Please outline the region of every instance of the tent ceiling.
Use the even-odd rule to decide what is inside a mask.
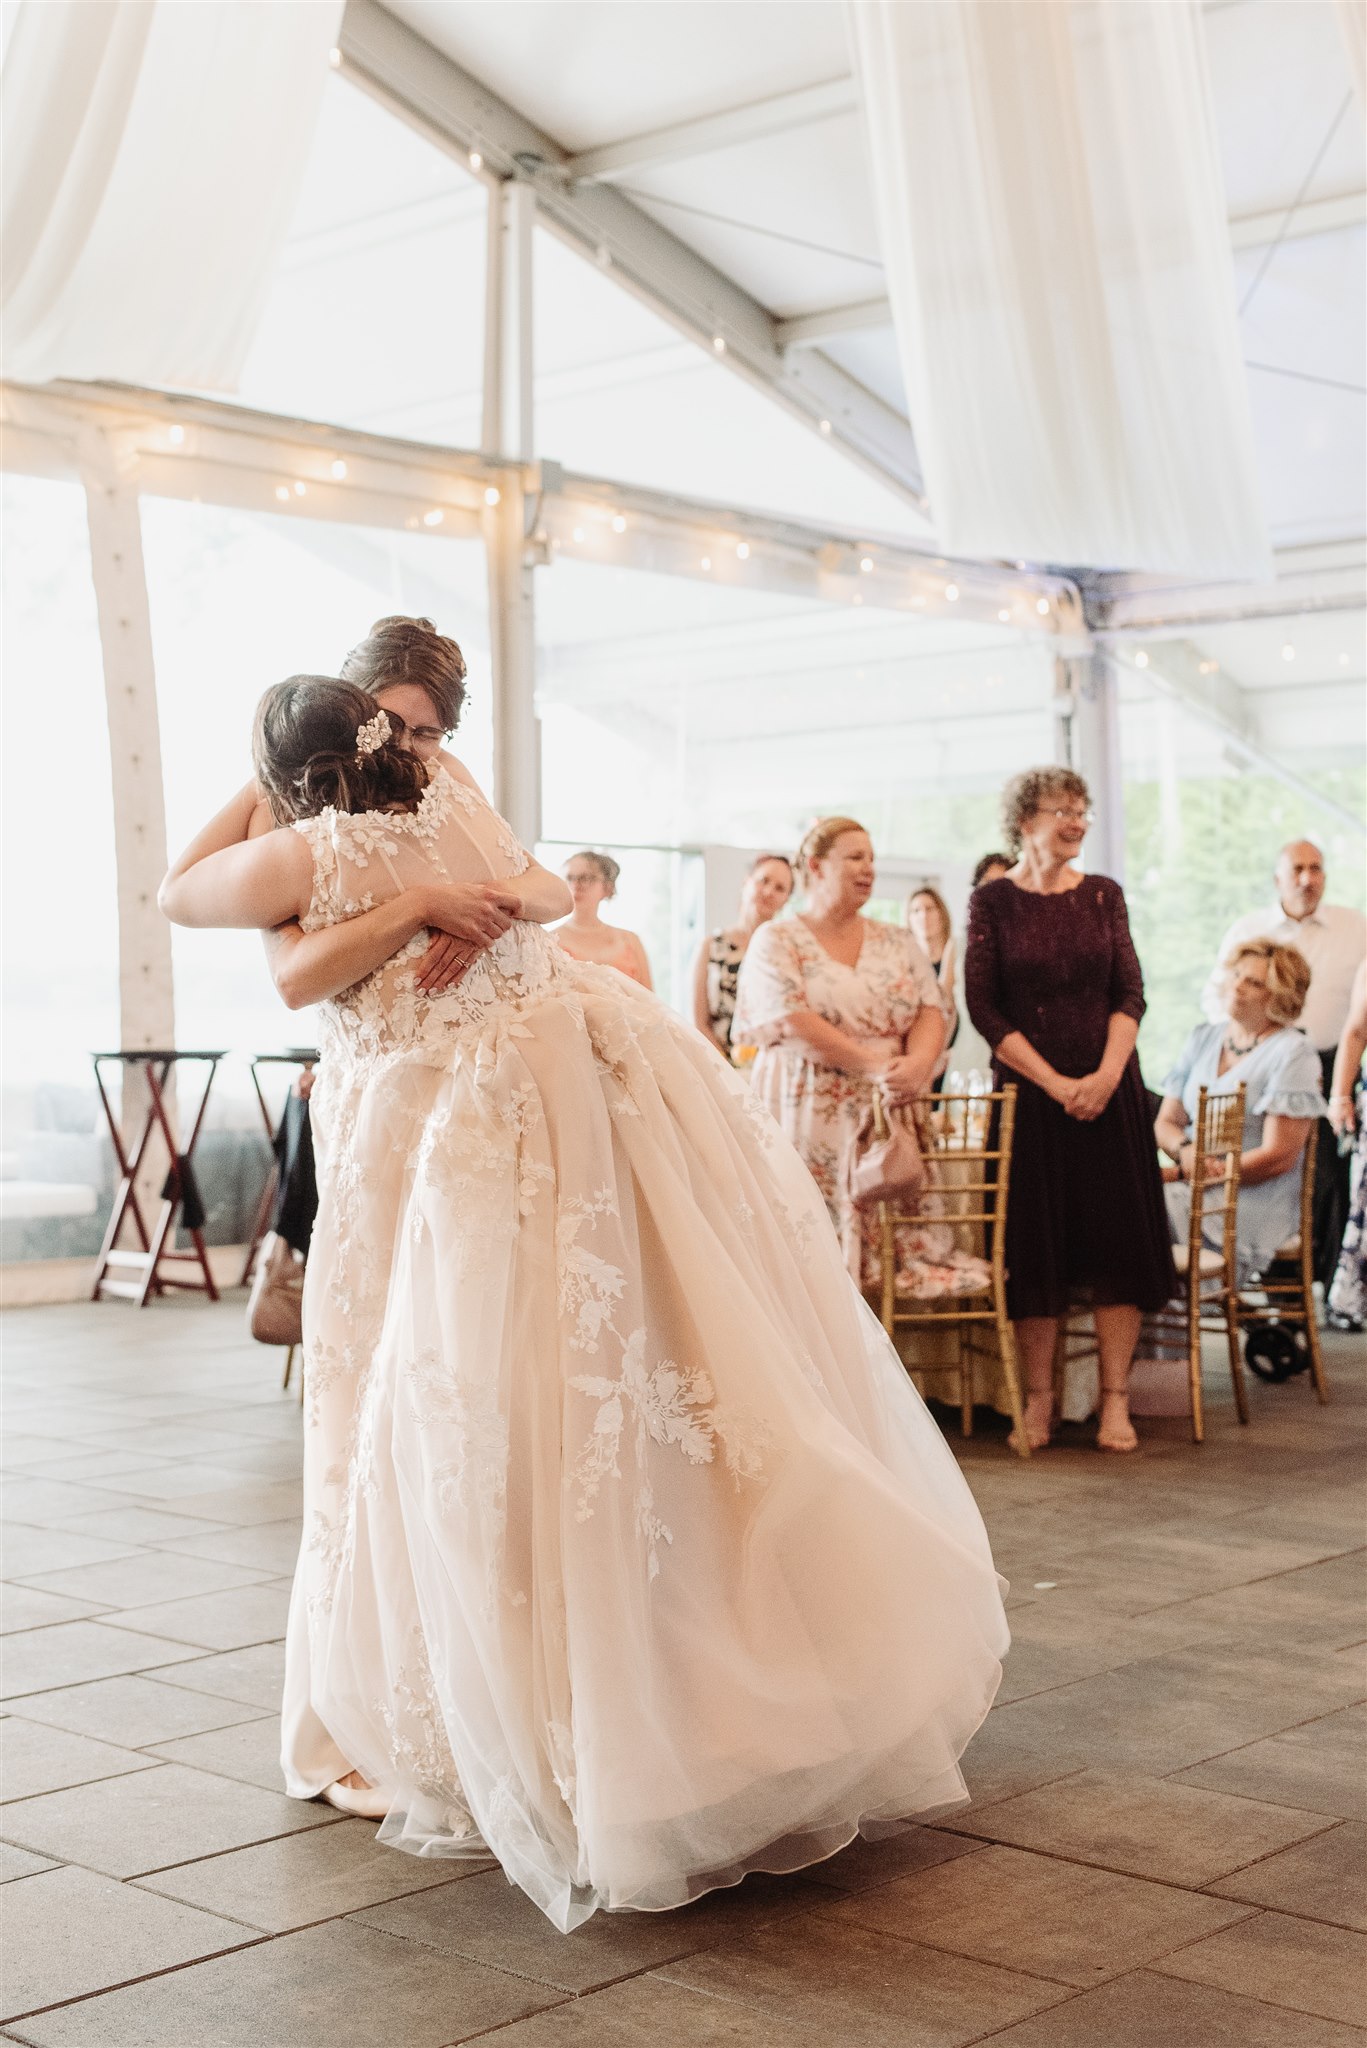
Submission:
[[[1215,0],[1205,9],[1210,68],[1241,302],[1252,292],[1243,324],[1264,493],[1275,542],[1361,535],[1367,498],[1363,396],[1367,327],[1362,288],[1364,193],[1362,115],[1350,95],[1349,69],[1332,0]],[[635,7],[620,0],[525,0],[502,8],[467,0],[385,0],[388,11],[527,115],[571,153],[597,149],[849,77],[843,10],[837,0],[729,0],[725,7],[670,0]],[[883,294],[858,117],[846,109],[743,141],[701,136],[663,161],[637,161],[609,174],[638,205],[782,319],[880,300]],[[820,338],[825,354],[904,415],[906,403],[892,332],[876,312],[862,331]],[[1302,199],[1260,281],[1254,279],[1297,196]],[[1334,227],[1306,239],[1326,205]]]

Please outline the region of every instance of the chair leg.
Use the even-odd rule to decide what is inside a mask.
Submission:
[[[1329,1394],[1313,1288],[1313,1263],[1309,1246],[1303,1244],[1301,1267],[1302,1292],[1312,1380],[1317,1398],[1321,1405],[1328,1405]]]
[[[1004,1293],[998,1292],[994,1298],[996,1331],[1012,1419],[1014,1444],[1019,1456],[1027,1459],[1031,1454],[1026,1432],[1014,1333],[1005,1308]]]
[[[962,1432],[965,1439],[970,1438],[973,1430],[973,1365],[971,1348],[965,1343],[965,1328],[960,1322],[956,1327],[957,1362],[959,1382]]]
[[[288,1390],[290,1383],[296,1348],[293,1344],[287,1348],[282,1385],[282,1390]]]
[[[1198,1273],[1188,1276],[1187,1321],[1187,1340],[1192,1434],[1194,1442],[1201,1443],[1204,1439],[1203,1393],[1201,1371],[1201,1324],[1198,1268]]]
[[[1249,1421],[1249,1409],[1240,1344],[1240,1332],[1236,1300],[1232,1293],[1226,1292],[1221,1298],[1221,1309],[1225,1324],[1229,1368],[1239,1424],[1246,1425]]]

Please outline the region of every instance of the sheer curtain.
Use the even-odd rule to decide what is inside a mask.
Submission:
[[[342,0],[273,0],[266,6],[231,0],[66,0],[58,6],[23,0],[6,46],[4,65],[4,343],[6,375],[35,382],[65,377],[232,389],[246,354],[304,166],[342,11]]]
[[[852,0],[849,16],[879,232],[909,400],[939,534],[955,551],[1075,564],[1241,576],[1265,573],[1269,562],[1235,310],[1225,202],[1209,100],[1198,9],[1185,0]]]

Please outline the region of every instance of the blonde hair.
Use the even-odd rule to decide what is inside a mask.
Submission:
[[[912,907],[918,898],[925,897],[932,901],[942,922],[942,932],[943,942],[947,944],[952,936],[952,923],[947,904],[938,890],[929,884],[922,884],[912,891],[905,907],[904,923],[910,927]]]
[[[869,836],[863,824],[849,817],[834,816],[817,820],[804,837],[798,850],[797,863],[799,873],[806,879],[810,877],[812,863],[826,857],[839,837],[850,832],[859,832]]]
[[[1232,984],[1234,972],[1241,960],[1248,957],[1265,959],[1267,964],[1268,1020],[1282,1026],[1292,1026],[1300,1018],[1311,983],[1311,968],[1297,947],[1262,938],[1247,940],[1237,945],[1224,962],[1227,988]]]

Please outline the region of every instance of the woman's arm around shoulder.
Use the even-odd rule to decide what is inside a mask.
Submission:
[[[312,896],[313,864],[311,850],[299,832],[269,831],[249,840],[246,835],[259,801],[254,782],[245,786],[195,837],[167,872],[158,892],[158,905],[171,922],[192,927],[268,929],[306,914]]]
[[[519,920],[541,924],[553,923],[568,915],[573,907],[573,900],[565,880],[541,865],[528,850],[523,848],[528,864],[521,873],[499,883],[517,901],[515,915]],[[437,757],[440,766],[487,805],[489,800],[467,767],[454,755],[443,749]]]

